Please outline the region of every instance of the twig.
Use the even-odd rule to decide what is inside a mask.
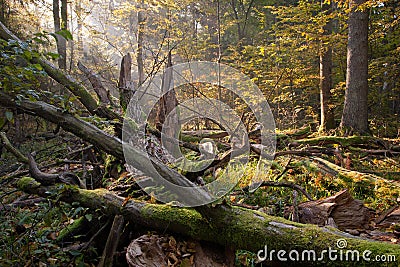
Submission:
[[[71,155],[77,153],[82,152],[86,150],[90,149],[94,146],[92,145],[89,145],[89,146],[73,151],[70,152],[66,155]]]
[[[230,203],[230,205],[235,206],[246,208],[246,209],[257,210],[261,207],[257,206],[253,206],[248,204],[240,203]]]
[[[261,187],[271,186],[276,187],[286,187],[291,188],[303,194],[307,199],[311,201],[313,199],[310,194],[308,194],[306,190],[300,186],[290,182],[285,182],[267,181],[263,181],[260,186]],[[248,192],[249,188],[247,185],[246,187],[242,189],[243,191]]]

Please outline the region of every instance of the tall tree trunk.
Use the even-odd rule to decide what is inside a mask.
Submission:
[[[331,99],[332,77],[332,48],[330,42],[328,43],[327,47],[324,47],[324,41],[321,41],[321,49],[322,51],[320,55],[320,100],[321,116],[320,127],[319,131],[323,132],[331,129],[335,128],[334,116],[332,106]],[[325,38],[331,35],[333,25],[330,19],[323,28]],[[322,12],[326,12],[326,15],[329,15],[332,11],[331,3],[328,4],[321,1]]]
[[[70,45],[70,59],[69,70],[72,70],[74,62],[74,53],[75,45],[74,47],[75,42],[72,40],[71,39],[69,43]],[[70,23],[69,27],[71,32],[72,35],[73,33],[74,26],[73,23],[73,15],[72,17],[73,11],[73,6],[71,2],[70,7],[70,15],[71,13],[70,19]]]
[[[364,4],[368,0],[350,0],[350,9],[351,9],[348,22],[349,26],[347,53],[347,66],[346,89],[344,107],[341,122],[341,127],[347,135],[352,133],[369,134],[368,119],[368,108],[367,104],[368,90],[368,11],[359,9],[360,5]]]
[[[143,53],[143,42],[144,26],[145,18],[142,10],[144,3],[143,1],[142,1],[137,14],[138,20],[137,44],[137,56],[138,76],[138,87],[144,82],[145,76],[144,72]]]
[[[67,1],[65,0],[61,0],[61,20],[60,17],[60,4],[59,0],[53,0],[53,10],[54,28],[55,32],[57,32],[61,30],[67,29]],[[66,40],[63,36],[57,35],[57,51],[60,56],[58,60],[58,64],[60,69],[66,69]]]
[[[68,28],[68,7],[67,0],[61,0],[61,30],[67,30]],[[62,64],[61,63],[60,68],[65,69],[66,69],[67,63],[67,44],[66,39],[62,37],[60,41],[60,48]]]
[[[79,0],[75,2],[75,11],[77,18],[77,42],[78,58],[81,58],[84,48],[83,44],[82,29],[82,23],[83,25],[82,19],[83,11],[82,4],[81,0]]]
[[[61,30],[60,13],[60,11],[59,0],[53,0],[53,12],[54,28],[55,32],[57,32]]]
[[[2,24],[7,24],[6,21],[6,11],[8,7],[7,6],[7,2],[4,0],[0,0],[0,22],[4,23]]]

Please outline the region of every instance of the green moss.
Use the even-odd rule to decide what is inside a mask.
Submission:
[[[30,177],[23,177],[17,181],[17,187],[22,191],[28,191],[31,189],[40,187],[41,184],[34,179]]]
[[[184,208],[180,208],[174,207],[170,205],[160,205],[146,204],[141,211],[141,215],[146,219],[155,219],[159,220],[160,225],[167,225],[171,222],[175,222],[173,223],[176,224],[176,227],[183,228],[188,228],[189,235],[194,236],[200,234],[203,229],[204,224],[204,220],[199,212],[194,209]],[[178,213],[176,209],[180,209]]]
[[[101,209],[102,212],[109,215],[113,215],[121,213],[123,199],[117,198],[111,193],[105,189],[88,190],[80,189],[75,187],[70,190],[78,190],[79,194],[74,193],[75,199],[74,200],[81,203],[85,203],[86,206],[95,210]]]
[[[180,140],[185,141],[183,142],[195,143],[199,143],[202,139],[202,138],[194,136],[187,135],[181,134],[180,136]]]
[[[85,221],[85,217],[82,216],[74,221],[73,223],[67,226],[60,231],[59,235],[56,240],[58,242],[59,242],[72,235],[78,231],[82,228]]]

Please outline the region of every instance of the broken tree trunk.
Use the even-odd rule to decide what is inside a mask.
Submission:
[[[67,202],[78,202],[83,206],[95,210],[99,210],[108,216],[123,215],[126,220],[151,229],[181,234],[199,240],[251,251],[256,253],[264,248],[290,251],[295,249],[299,251],[314,250],[319,254],[330,247],[336,249],[338,239],[345,239],[347,243],[346,250],[359,250],[361,255],[365,250],[371,251],[371,255],[390,254],[400,258],[400,246],[391,244],[366,240],[352,236],[329,227],[323,228],[313,225],[308,225],[291,222],[282,218],[270,216],[260,212],[237,207],[228,206],[224,204],[208,207],[206,217],[194,209],[174,207],[170,205],[151,204],[122,198],[115,195],[104,189],[88,190],[66,185],[62,187],[52,186],[42,186],[32,178],[24,177],[17,182],[18,188],[28,193],[47,197],[47,192],[59,192],[60,199]],[[336,266],[344,266],[342,261],[325,261],[325,265]],[[296,262],[297,266],[310,266],[313,262]],[[357,266],[370,266],[370,262],[362,261],[357,262]],[[321,261],[314,264],[321,265]],[[349,262],[349,266],[355,263]]]
[[[179,115],[177,110],[178,102],[174,88],[174,82],[172,66],[172,51],[170,50],[168,54],[168,61],[163,75],[162,80],[161,90],[163,94],[160,99],[156,117],[156,129],[158,130],[168,137],[178,139],[179,132],[180,128],[180,124]],[[172,143],[164,139],[162,144],[169,152],[173,156],[177,158],[180,154],[179,148]]]
[[[120,104],[122,108],[125,112],[131,99],[134,93],[132,86],[131,69],[132,60],[130,55],[129,53],[123,57],[121,63],[120,74],[119,78],[118,85],[120,96]]]

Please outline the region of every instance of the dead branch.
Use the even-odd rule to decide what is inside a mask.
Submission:
[[[290,182],[286,182],[268,181],[263,181],[260,185],[260,187],[266,187],[270,186],[275,187],[285,187],[293,189],[302,194],[309,200],[313,200],[313,199],[309,193],[303,188],[300,186]],[[248,192],[249,188],[248,186],[242,189],[243,191]]]
[[[125,223],[124,218],[122,215],[116,215],[113,222],[107,241],[100,262],[97,266],[100,267],[112,267],[113,265],[114,257],[120,237],[122,231]]]
[[[33,178],[40,182],[44,185],[53,185],[60,182],[72,185],[77,185],[81,187],[82,188],[86,188],[86,187],[79,178],[79,177],[74,174],[70,172],[64,172],[60,174],[48,174],[40,171],[32,155],[30,154],[27,155],[29,167],[29,171]]]
[[[112,104],[112,103],[109,97],[109,92],[104,86],[101,81],[100,77],[91,70],[86,67],[83,63],[79,61],[77,65],[80,70],[86,75],[92,86],[94,90],[99,98],[101,103],[107,105]]]
[[[28,158],[23,155],[20,151],[13,146],[9,140],[4,132],[0,132],[0,137],[6,149],[11,153],[22,163],[28,163]]]

